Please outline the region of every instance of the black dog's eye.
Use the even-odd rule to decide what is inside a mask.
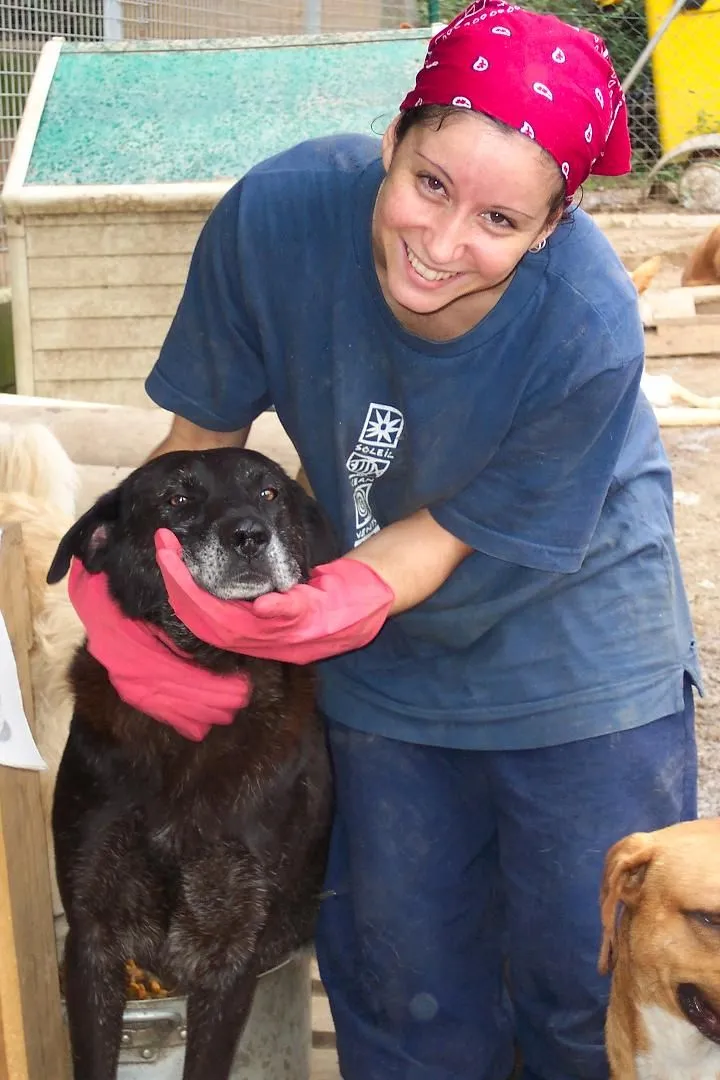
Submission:
[[[279,493],[277,489],[272,487],[265,487],[260,493],[260,497],[265,501],[272,501],[277,498]]]
[[[168,500],[168,505],[172,507],[176,507],[181,505],[189,501],[187,496],[183,494],[177,494],[171,495]]]

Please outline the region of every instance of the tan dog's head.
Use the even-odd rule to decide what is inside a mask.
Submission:
[[[633,834],[616,843],[607,854],[601,892],[601,911],[603,938],[599,961],[600,972],[606,973],[622,961],[632,965],[634,984],[642,990],[644,1001],[657,1003],[684,1016],[706,1037],[720,1044],[720,819],[681,823],[655,832]]]

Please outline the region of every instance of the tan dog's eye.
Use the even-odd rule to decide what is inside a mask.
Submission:
[[[182,494],[173,494],[168,500],[168,504],[172,507],[176,507],[181,505],[187,502],[188,500],[187,496]]]
[[[715,928],[720,928],[720,912],[706,911],[692,911],[688,913],[689,917],[703,925]]]
[[[270,487],[268,487],[263,489],[260,493],[260,497],[265,501],[272,501],[277,498],[279,493],[277,489]]]

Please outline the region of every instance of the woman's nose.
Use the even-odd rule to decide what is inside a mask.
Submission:
[[[442,215],[428,228],[425,240],[426,249],[435,269],[443,269],[458,261],[461,256],[466,245],[466,237],[467,223],[457,215]]]

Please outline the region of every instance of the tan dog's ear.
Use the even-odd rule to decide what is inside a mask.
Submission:
[[[651,835],[647,833],[633,833],[618,842],[607,852],[600,895],[600,904],[603,935],[597,970],[602,974],[606,974],[613,968],[616,939],[617,909],[621,903],[631,907],[638,901],[647,868],[654,854],[654,843]]]

